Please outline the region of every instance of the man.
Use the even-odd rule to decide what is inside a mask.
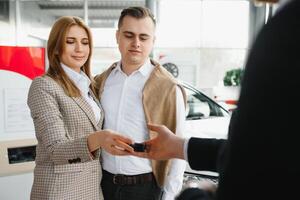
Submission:
[[[203,199],[234,200],[299,199],[299,181],[300,175],[299,152],[299,118],[293,116],[300,113],[298,93],[300,86],[299,72],[300,66],[299,54],[300,50],[300,1],[293,0],[287,4],[277,12],[261,30],[250,52],[247,62],[237,110],[231,121],[228,140],[222,153],[223,159],[219,171],[219,184],[214,197],[210,196],[204,190],[190,189],[182,193],[178,199]],[[150,130],[159,132],[158,138],[145,142],[148,146],[148,154],[135,154],[153,159],[186,158],[193,169],[204,169],[203,164],[210,170],[210,158],[200,156],[210,152],[217,152],[221,149],[220,142],[216,140],[209,140],[198,138],[192,138],[186,142],[182,139],[175,136],[164,126],[157,126],[149,125]]]
[[[147,129],[147,122],[164,124],[177,135],[181,135],[185,119],[185,94],[183,89],[170,74],[157,63],[149,58],[155,39],[155,20],[149,9],[141,7],[130,7],[122,11],[118,24],[118,29],[116,33],[116,38],[121,55],[121,61],[112,65],[108,70],[95,78],[99,95],[105,114],[104,128],[116,130],[122,133],[136,142],[142,142],[156,135]],[[104,151],[102,155],[103,176],[102,185],[105,200],[121,200],[126,199],[130,200],[157,199],[174,199],[175,195],[181,190],[185,166],[185,162],[181,160],[150,161],[150,160],[131,156],[123,157],[114,156]]]

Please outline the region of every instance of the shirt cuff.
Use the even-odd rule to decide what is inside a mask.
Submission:
[[[188,151],[187,153],[188,149],[188,145],[190,138],[186,138],[184,142],[184,150],[183,148],[184,152],[184,158],[188,163]]]
[[[162,197],[161,200],[174,200],[175,199],[175,195],[172,193],[168,193],[170,192],[163,191]]]

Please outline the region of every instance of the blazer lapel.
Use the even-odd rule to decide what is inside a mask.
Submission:
[[[97,123],[95,119],[94,113],[92,109],[85,99],[83,98],[85,97],[72,97],[72,98],[85,113],[88,117],[92,123],[96,130],[98,130]]]

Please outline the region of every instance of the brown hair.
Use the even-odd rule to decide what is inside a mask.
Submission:
[[[47,51],[49,63],[49,68],[46,74],[55,80],[63,89],[68,96],[73,97],[77,97],[81,96],[80,90],[76,86],[72,80],[66,74],[61,66],[60,61],[60,56],[63,52],[65,44],[65,39],[67,32],[70,28],[72,26],[76,25],[82,27],[86,32],[88,36],[89,42],[90,53],[86,62],[82,67],[82,71],[88,76],[91,81],[90,87],[95,94],[94,83],[91,74],[90,63],[92,52],[92,39],[90,30],[85,24],[81,18],[73,16],[63,16],[56,20],[50,32],[47,45]]]
[[[153,14],[152,13],[149,8],[143,7],[130,7],[123,9],[119,18],[118,23],[119,30],[122,25],[123,20],[125,16],[129,16],[133,17],[137,19],[140,19],[148,17],[153,21],[155,27],[156,25],[156,21]]]

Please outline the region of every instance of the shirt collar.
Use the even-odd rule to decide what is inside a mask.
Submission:
[[[144,64],[136,71],[141,73],[139,74],[141,74],[146,77],[150,75],[154,67],[151,63],[150,60],[150,58],[148,58]],[[117,64],[116,68],[114,69],[113,70],[114,73],[119,72],[124,73],[121,68],[121,62],[120,60]]]
[[[81,91],[83,95],[87,95],[88,91],[89,91],[89,87],[91,82],[87,75],[82,71],[81,72],[81,69],[79,73],[75,71],[71,68],[62,63],[61,64],[61,65],[63,69],[68,76],[75,84],[80,90]]]
[[[140,67],[138,71],[140,71],[140,72],[142,75],[147,77],[148,76],[149,76],[152,71],[154,67],[151,63],[150,60],[150,58],[148,58],[144,64],[144,65]]]

